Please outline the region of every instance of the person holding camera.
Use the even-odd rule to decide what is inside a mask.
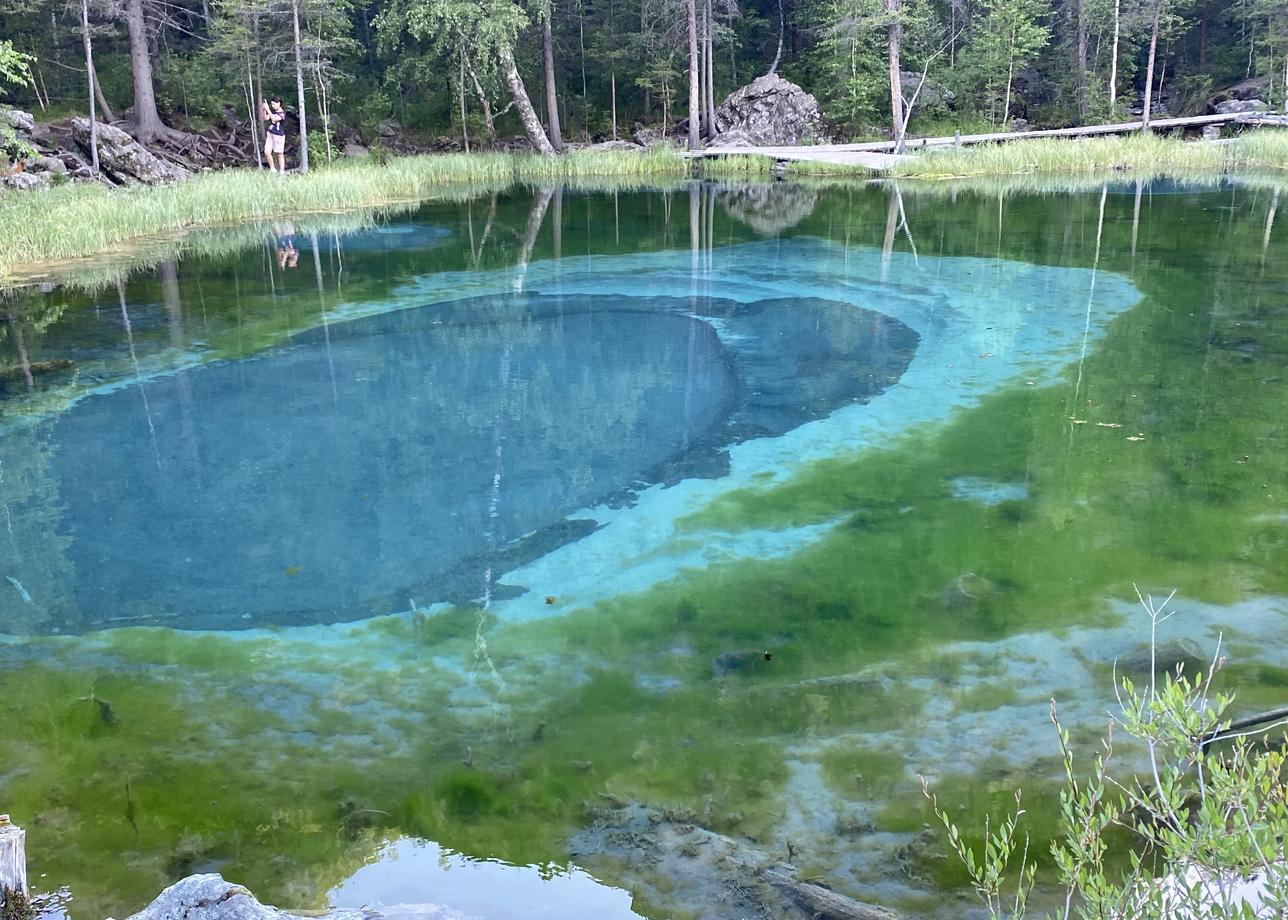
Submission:
[[[268,168],[285,176],[285,125],[286,115],[280,97],[274,97],[267,102],[261,101],[260,112],[261,118],[266,124],[266,132],[264,150]],[[276,155],[276,168],[274,161]]]

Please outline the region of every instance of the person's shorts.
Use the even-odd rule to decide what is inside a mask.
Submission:
[[[285,144],[285,134],[266,133],[265,149],[266,153],[273,154],[273,153],[284,154]]]

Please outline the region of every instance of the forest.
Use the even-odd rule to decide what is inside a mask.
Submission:
[[[1288,0],[78,0],[1,0],[0,87],[8,100],[46,122],[90,111],[147,142],[218,129],[252,144],[258,100],[281,95],[304,143],[300,159],[326,160],[357,149],[394,152],[530,146],[547,153],[569,144],[623,139],[646,143],[677,135],[694,145],[712,132],[712,113],[725,95],[762,74],[777,73],[817,96],[833,140],[855,140],[1000,126],[1058,126],[1114,120],[1136,113],[1181,115],[1205,111],[1219,92],[1240,83],[1236,96],[1258,98],[1274,109],[1288,105]]]

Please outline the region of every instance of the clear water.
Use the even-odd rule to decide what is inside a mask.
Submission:
[[[444,911],[520,916],[521,903],[592,899],[645,916],[727,916],[790,915],[747,867],[786,857],[847,893],[922,916],[962,916],[963,881],[923,829],[922,773],[971,827],[1023,785],[1038,847],[1054,827],[1055,751],[1045,712],[1054,694],[1079,739],[1094,739],[1111,696],[1110,669],[1145,640],[1132,589],[1180,593],[1167,641],[1207,651],[1222,634],[1241,707],[1281,702],[1288,676],[1285,253],[1276,185],[1248,181],[1207,188],[1172,181],[1059,190],[700,184],[648,191],[504,190],[392,213],[210,233],[152,265],[100,264],[0,299],[0,727],[0,804],[28,828],[34,873],[45,887],[72,886],[72,916],[126,915],[188,871],[221,871],[285,907],[412,899],[417,881],[390,853],[502,865],[481,907],[462,890]]]

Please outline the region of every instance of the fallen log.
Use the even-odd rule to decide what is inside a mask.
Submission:
[[[797,880],[786,867],[774,866],[761,870],[760,875],[765,881],[784,892],[801,907],[817,920],[899,920],[898,915],[880,907],[872,906],[840,894],[819,884]]]
[[[1229,738],[1260,726],[1265,726],[1266,731],[1275,726],[1268,724],[1281,721],[1288,721],[1288,705],[1238,719],[1233,721],[1227,726],[1223,728],[1211,729],[1204,734],[1199,747],[1204,748],[1218,741]]]

